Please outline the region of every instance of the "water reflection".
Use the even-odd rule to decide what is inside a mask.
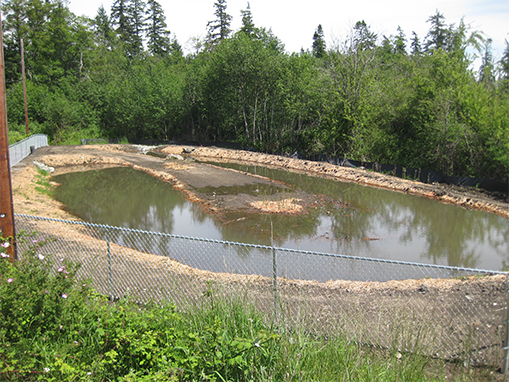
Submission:
[[[500,270],[509,262],[508,246],[509,232],[509,222],[500,216],[480,211],[466,210],[457,206],[442,204],[432,200],[416,196],[382,190],[350,183],[344,183],[301,174],[255,166],[231,164],[216,164],[268,177],[294,185],[309,193],[322,194],[347,204],[350,208],[340,208],[336,205],[323,208],[318,213],[318,218],[312,213],[309,219],[313,221],[320,220],[311,235],[279,241],[279,245],[310,250],[320,249],[329,252],[360,256],[438,264],[454,266]],[[307,223],[307,218],[302,220],[303,225]]]
[[[199,206],[187,201],[184,195],[174,189],[171,185],[141,171],[137,171],[126,167],[118,167],[57,175],[53,177],[54,181],[62,185],[55,189],[55,198],[64,204],[67,211],[89,222],[157,232],[173,233],[189,236],[198,236],[221,240],[221,235],[213,224],[213,218],[205,213]]]
[[[285,182],[292,189],[299,188],[309,194],[324,195],[331,199],[330,203],[320,205],[301,216],[259,214],[240,211],[226,215],[227,223],[203,212],[200,206],[188,202],[183,195],[168,184],[142,172],[126,168],[116,168],[55,176],[54,180],[62,185],[56,189],[56,198],[66,205],[69,211],[87,221],[131,228],[189,236],[255,244],[270,245],[272,235],[275,246],[356,256],[498,270],[509,263],[508,245],[509,233],[508,221],[496,215],[478,211],[465,210],[456,206],[445,205],[424,198],[282,171],[253,166],[227,165],[235,168]],[[237,256],[243,265],[257,263],[253,248],[243,248]],[[173,252],[171,240],[166,239],[145,250],[163,254]],[[117,242],[134,242],[137,240],[119,235]],[[238,189],[239,194],[257,191]],[[217,259],[219,268],[223,267],[223,260]],[[222,193],[229,191],[221,189],[214,191]]]

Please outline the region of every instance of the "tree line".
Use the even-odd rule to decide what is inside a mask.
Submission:
[[[81,138],[111,138],[235,142],[267,152],[284,153],[325,154],[434,170],[445,174],[503,178],[509,167],[509,42],[500,61],[494,61],[490,41],[461,21],[450,25],[439,11],[428,17],[429,31],[422,39],[414,31],[409,39],[399,26],[394,36],[376,35],[362,19],[353,25],[348,37],[328,47],[321,25],[310,36],[309,49],[294,53],[286,52],[282,41],[268,29],[256,25],[249,4],[241,12],[242,26],[234,31],[231,27],[232,16],[228,14],[226,0],[216,0],[205,38],[194,40],[193,52],[186,54],[168,28],[162,6],[155,0],[116,0],[108,13],[102,6],[93,19],[74,15],[63,0],[7,0],[2,2],[9,130],[13,135],[25,131],[20,56],[21,39],[24,44],[27,75],[28,109],[31,132],[47,133],[53,143],[75,142]],[[481,58],[480,68],[473,68],[474,53]]]

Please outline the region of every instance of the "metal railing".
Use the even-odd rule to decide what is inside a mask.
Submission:
[[[31,154],[31,147],[35,148],[34,149],[48,145],[48,139],[46,135],[42,134],[34,134],[29,137],[24,139],[9,146],[9,156],[10,166],[12,167],[18,163],[22,160],[27,156]]]
[[[96,289],[114,299],[128,295],[140,303],[166,298],[182,310],[199,305],[212,294],[225,299],[239,299],[257,307],[269,322],[275,320],[280,325],[326,335],[340,335],[350,340],[381,347],[486,365],[502,365],[508,356],[505,351],[507,332],[507,273],[499,272],[347,256],[197,238],[94,224],[16,214],[15,218],[17,231],[34,232],[38,241],[44,239],[47,243],[41,250],[58,258],[65,258],[81,263],[79,276],[92,279]],[[19,244],[18,253],[22,253],[30,243]]]

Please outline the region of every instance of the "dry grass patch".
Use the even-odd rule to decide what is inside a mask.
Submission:
[[[250,203],[251,206],[259,210],[264,213],[285,214],[298,214],[304,211],[304,207],[296,203],[302,201],[299,199],[290,198],[277,201],[255,201]]]
[[[171,160],[169,161],[164,163],[164,167],[168,169],[175,170],[186,170],[192,168],[193,166],[188,164],[181,161],[175,160]]]
[[[130,163],[118,158],[113,157],[98,155],[76,154],[70,155],[67,154],[63,155],[47,155],[40,159],[40,162],[44,163],[47,166],[55,167],[64,166],[91,165],[91,164],[98,165],[110,164],[119,165],[127,165]]]

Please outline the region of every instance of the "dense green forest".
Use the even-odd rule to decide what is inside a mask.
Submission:
[[[286,53],[283,43],[270,30],[256,24],[248,4],[241,13],[242,27],[235,31],[231,29],[232,16],[228,14],[226,0],[216,0],[204,40],[195,40],[193,53],[185,54],[178,41],[172,38],[161,5],[155,0],[116,0],[109,11],[101,7],[94,18],[78,17],[69,11],[66,0],[4,0],[2,4],[9,130],[20,135],[25,131],[20,47],[23,40],[27,76],[28,110],[31,132],[48,134],[53,143],[62,143],[84,138],[104,137],[108,138],[235,142],[264,151],[282,153],[326,154],[362,160],[433,169],[445,174],[504,178],[509,166],[509,43],[500,61],[493,60],[491,40],[483,38],[481,32],[470,30],[464,22],[448,23],[439,10],[428,18],[429,31],[425,37],[413,34],[408,38],[400,27],[391,36],[379,36],[362,20],[352,26],[350,35],[333,46],[328,46],[321,26],[302,44],[310,49],[296,53]],[[473,68],[474,54],[481,58],[481,68]]]

